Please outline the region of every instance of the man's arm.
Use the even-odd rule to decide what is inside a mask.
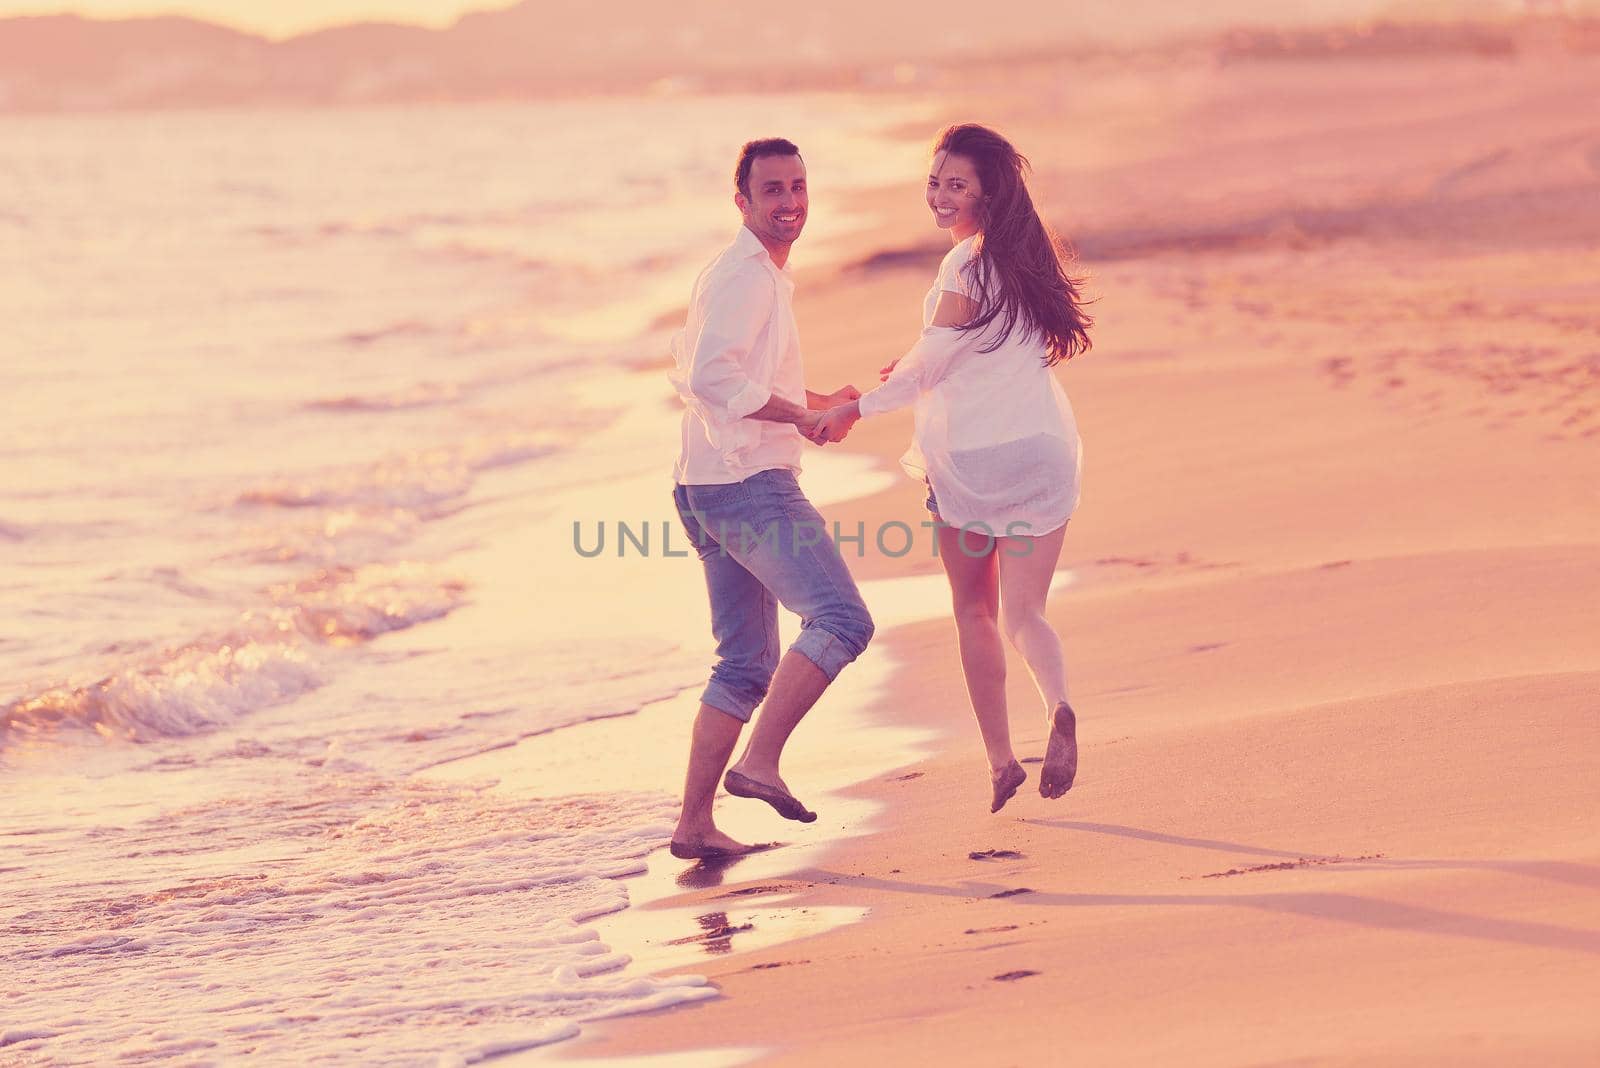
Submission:
[[[711,411],[727,419],[748,418],[771,400],[770,391],[750,381],[744,362],[772,308],[771,280],[746,273],[720,279],[702,298],[707,303],[702,311],[699,335],[690,339],[687,381],[689,391]]]
[[[749,380],[743,362],[772,309],[772,294],[769,281],[757,275],[744,274],[725,279],[715,290],[707,294],[708,304],[700,335],[693,344],[688,381],[690,391],[713,410],[733,419],[746,418],[797,425],[803,435],[810,437],[820,413],[783,398]]]
[[[818,418],[817,412],[776,395],[772,394],[764,406],[748,415],[747,418],[768,421],[794,424],[809,436],[810,430]]]

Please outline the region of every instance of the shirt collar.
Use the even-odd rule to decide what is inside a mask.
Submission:
[[[792,274],[792,269],[787,261],[781,269],[773,262],[765,246],[747,225],[741,225],[739,232],[733,244],[734,249],[743,257],[754,258],[759,255],[765,258],[766,264],[786,275]]]

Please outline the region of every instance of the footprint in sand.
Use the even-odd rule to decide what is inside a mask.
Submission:
[[[1015,970],[992,977],[994,981],[1013,981],[1028,977],[1036,976],[1042,973],[1031,970]]]
[[[1205,874],[1200,878],[1225,878],[1254,873],[1290,870],[1383,859],[1387,856],[1381,853],[1351,857],[1338,856],[1302,858],[1292,861],[1260,865],[1242,869],[1230,869],[1226,871]]]
[[[1002,849],[990,849],[986,850],[969,852],[969,859],[974,860],[1003,859],[1021,859],[1024,855],[1017,851]]]
[[[798,884],[770,884],[747,887],[731,890],[719,896],[724,898],[752,896],[766,894],[793,892],[801,888]]]

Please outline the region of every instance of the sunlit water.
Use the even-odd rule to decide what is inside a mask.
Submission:
[[[841,97],[640,99],[397,110],[0,119],[0,170],[9,200],[0,216],[0,395],[7,399],[0,447],[0,727],[0,1055],[32,1063],[148,1062],[455,1063],[570,1036],[582,1020],[713,995],[698,979],[652,980],[601,941],[590,920],[627,904],[625,881],[670,832],[674,798],[663,788],[495,790],[436,770],[511,744],[556,746],[565,729],[634,711],[702,684],[709,641],[694,561],[645,559],[585,570],[570,541],[572,520],[668,519],[673,417],[664,383],[628,370],[664,351],[659,316],[682,303],[695,271],[738,225],[727,192],[733,155],[742,139],[781,132],[803,144],[814,185],[808,244],[860,225],[847,191],[902,180],[914,194],[922,148],[878,133],[921,114]],[[678,733],[637,744],[681,747]]]

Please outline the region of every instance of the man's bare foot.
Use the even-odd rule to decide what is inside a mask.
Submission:
[[[709,831],[697,833],[677,832],[670,844],[670,852],[675,858],[687,860],[720,859],[741,856],[776,848],[782,843],[743,844],[714,828]]]
[[[781,780],[767,782],[756,779],[736,769],[730,769],[724,777],[723,784],[728,793],[740,797],[762,800],[769,804],[784,818],[805,823],[815,822],[817,814],[809,810],[791,794]]]
[[[1016,792],[1027,777],[1026,772],[1017,761],[1012,760],[1006,767],[992,774],[993,798],[991,808],[992,813],[1000,811]]]
[[[1071,788],[1076,774],[1078,757],[1075,730],[1075,715],[1068,702],[1062,702],[1056,706],[1051,718],[1051,731],[1041,772],[1039,789],[1041,796],[1052,799],[1060,797]]]

